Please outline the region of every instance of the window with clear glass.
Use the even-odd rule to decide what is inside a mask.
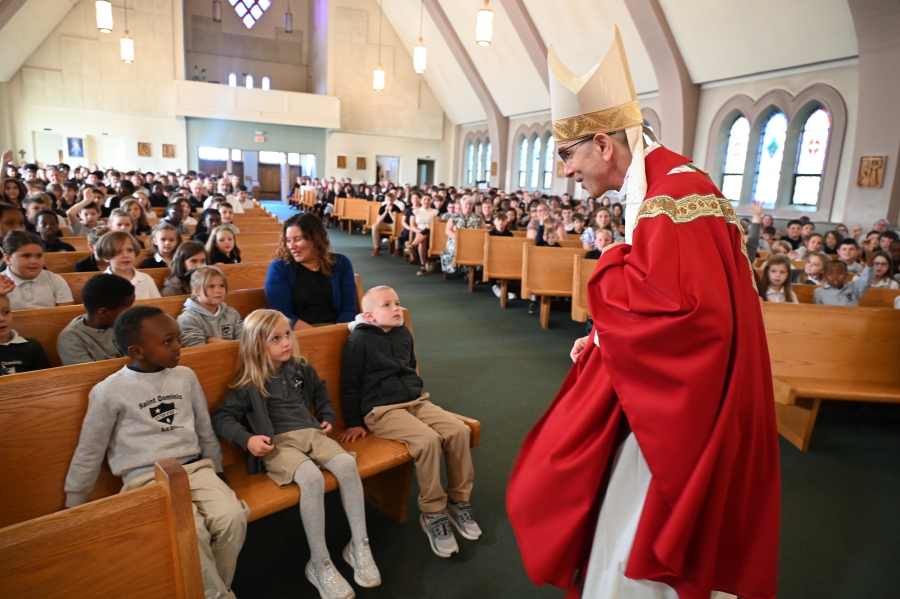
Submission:
[[[199,159],[203,160],[226,161],[228,160],[229,150],[226,148],[220,148],[200,146],[198,150]]]
[[[774,208],[776,203],[788,123],[785,113],[777,112],[768,119],[763,127],[758,153],[756,173],[752,199],[769,209]]]
[[[527,173],[528,143],[527,139],[523,139],[520,146],[518,186],[524,188],[526,184]]]
[[[544,158],[543,187],[545,189],[549,189],[552,183],[554,156],[555,143],[553,138],[549,137],[547,141]]]
[[[820,108],[809,116],[804,125],[801,134],[794,176],[794,185],[791,203],[799,205],[816,206],[818,203],[830,136],[831,126],[831,116],[824,108]]]
[[[484,150],[484,146],[483,142],[479,140],[478,145],[477,157],[476,164],[475,173],[476,171],[476,177],[480,177],[483,170]]]
[[[485,159],[484,170],[484,181],[490,181],[491,177],[492,146],[491,142],[488,139],[486,147]]]
[[[468,185],[473,184],[474,180],[474,174],[473,170],[474,166],[474,145],[470,142],[467,149],[467,172],[466,181]]]
[[[242,151],[238,149],[232,149],[231,152],[231,160],[234,162],[242,162]]]
[[[308,177],[313,178],[317,177],[316,170],[316,158],[315,154],[301,154],[300,167],[301,165],[301,174]]]
[[[265,76],[261,79],[261,84],[262,90],[266,91],[270,90],[270,81],[269,77]]]
[[[266,10],[271,6],[271,0],[228,0],[243,23],[248,29],[252,28],[261,17]]]
[[[300,153],[287,153],[287,161],[289,165],[300,165]]]
[[[541,170],[541,148],[542,144],[540,138],[536,138],[533,143],[532,163],[532,167],[530,181],[530,188],[538,188],[539,177]]]
[[[230,73],[228,76],[228,85],[231,87],[236,87],[237,85],[237,75],[234,73]]]
[[[265,151],[259,151],[259,163],[270,164],[285,164],[286,160],[285,153],[281,152]]]
[[[723,164],[723,177],[721,190],[724,196],[736,205],[740,201],[744,170],[746,162],[750,128],[750,122],[746,117],[740,116],[734,122],[729,131]]]

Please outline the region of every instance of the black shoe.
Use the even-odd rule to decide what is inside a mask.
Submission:
[[[538,312],[539,308],[538,302],[536,301],[531,301],[529,305],[528,312],[530,314],[534,314]]]

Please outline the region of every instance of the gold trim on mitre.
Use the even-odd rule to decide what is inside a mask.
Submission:
[[[619,30],[615,26],[613,40],[603,60],[583,75],[576,75],[562,63],[552,45],[548,49],[548,65],[550,77],[550,96],[554,138],[557,143],[564,142],[596,133],[622,130],[634,125],[641,125],[643,121]]]

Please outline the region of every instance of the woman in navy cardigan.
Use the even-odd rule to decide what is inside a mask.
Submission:
[[[310,212],[291,217],[285,221],[275,260],[270,264],[265,281],[265,294],[269,308],[280,311],[290,320],[294,330],[303,330],[317,325],[352,322],[357,314],[355,278],[352,265],[347,257],[341,254],[332,253],[328,236],[319,218]]]

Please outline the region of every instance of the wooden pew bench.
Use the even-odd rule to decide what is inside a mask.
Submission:
[[[123,599],[202,599],[204,595],[187,473],[175,459],[167,459],[155,464],[156,482],[127,493],[110,497],[0,529],[0,588],[5,598],[46,598],[89,599],[100,597]]]
[[[484,239],[483,274],[483,281],[500,280],[501,293],[500,300],[501,309],[506,307],[509,282],[522,280],[523,246],[527,245],[534,246],[535,241],[522,236],[502,237],[486,235]]]
[[[45,268],[51,272],[59,274],[72,273],[75,263],[91,255],[90,251],[78,251],[74,252],[63,252],[45,253]],[[242,262],[257,262],[273,260],[277,244],[268,244],[266,245],[240,245]],[[145,249],[138,256],[136,262],[138,264],[151,255],[149,249]]]
[[[581,255],[574,256],[572,295],[572,320],[578,322],[587,322],[590,316],[587,292],[587,285],[597,266],[599,260],[595,259],[592,260],[586,259]]]
[[[580,248],[567,248],[537,247],[533,245],[524,245],[523,250],[522,277],[522,298],[533,294],[541,297],[540,311],[540,322],[544,329],[549,328],[550,309],[552,297],[572,297],[573,291],[574,263],[574,256],[584,256],[588,251]]]
[[[375,203],[377,215],[377,207],[381,204],[374,202],[352,198],[344,198],[342,204],[342,209],[339,216],[341,227],[346,223],[347,225],[348,234],[352,234],[354,223],[360,224],[364,234],[369,221],[370,211],[370,205]]]
[[[485,238],[489,231],[486,229],[457,229],[456,234],[456,241],[454,253],[454,266],[468,266],[472,267],[468,277],[468,284],[469,292],[472,292],[474,288],[475,272],[475,267],[483,267],[484,263],[484,254]]]
[[[436,217],[430,230],[431,231],[428,242],[429,244],[427,258],[440,258],[441,253],[446,249],[446,245],[448,238],[446,231],[447,221],[443,221]]]
[[[762,306],[771,362],[779,433],[802,451],[806,451],[822,400],[862,401],[900,403],[900,342],[900,311],[892,309],[783,304],[763,302]]]
[[[236,235],[238,245],[242,248],[246,245],[267,245],[278,244],[280,237],[281,231],[280,226],[276,230],[269,226],[264,228],[246,227],[240,227],[241,232]],[[87,241],[87,237],[77,237],[63,236],[62,240],[75,248],[75,251],[88,251]],[[149,235],[140,235],[136,237],[144,244],[148,251],[152,246]],[[182,240],[185,241],[189,240],[191,235],[182,235]]]
[[[89,393],[93,386],[124,366],[128,360],[119,359],[6,376],[0,380],[0,419],[9,428],[0,438],[0,454],[6,458],[5,468],[0,469],[0,487],[4,493],[4,501],[0,503],[0,526],[6,526],[62,510],[65,502],[64,481],[79,438]],[[357,462],[367,500],[399,522],[405,520],[413,468],[412,459],[404,444],[370,435],[345,447],[357,453]],[[238,497],[246,501],[251,509],[251,521],[298,504],[300,489],[295,485],[280,489],[266,474],[247,475],[244,450],[223,444],[225,474]],[[345,323],[295,332],[303,354],[326,383],[337,415],[331,437],[336,439],[345,428],[340,406],[340,383],[341,349],[350,332]],[[182,349],[181,364],[194,370],[200,380],[211,414],[224,399],[234,378],[239,341]],[[91,497],[92,500],[116,494],[121,487],[121,480],[113,476],[105,462]],[[474,419],[458,416],[470,429],[472,447],[480,443],[480,423]],[[337,489],[337,482],[331,473],[324,471],[326,491]],[[412,326],[408,311],[404,310],[406,325]]]

